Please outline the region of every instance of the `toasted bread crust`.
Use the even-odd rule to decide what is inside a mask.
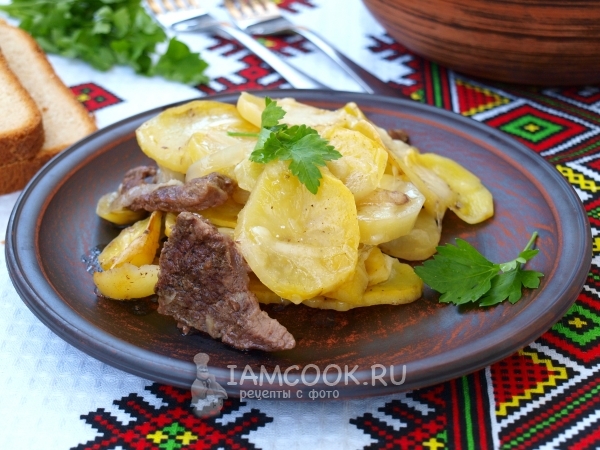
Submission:
[[[22,189],[30,178],[51,158],[75,142],[93,132],[97,129],[94,119],[57,75],[42,49],[30,35],[21,29],[12,26],[0,19],[0,49],[4,55],[8,66],[25,90],[30,96],[41,114],[43,131],[43,144],[37,153],[32,151],[23,159],[6,164],[0,155],[0,194]]]
[[[9,193],[23,189],[32,177],[54,156],[48,152],[47,152],[27,160],[23,160],[0,166],[0,195]]]
[[[31,158],[40,150],[44,141],[44,133],[41,114],[34,101],[29,94],[23,87],[16,76],[10,69],[6,60],[0,51],[0,110],[5,111],[11,115],[10,119],[5,116],[0,119],[0,161],[8,163]]]

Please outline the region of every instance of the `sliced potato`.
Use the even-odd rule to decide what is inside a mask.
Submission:
[[[143,218],[147,213],[144,211],[134,211],[124,208],[115,209],[110,207],[113,201],[118,195],[116,191],[103,195],[98,201],[96,209],[96,214],[100,217],[108,221],[117,225],[124,225],[131,224]]]
[[[212,153],[206,155],[198,159],[190,165],[186,173],[186,181],[208,175],[215,172],[225,175],[237,181],[234,170],[237,164],[248,157],[254,148],[256,142],[250,141],[245,142],[239,142],[225,148],[216,150]]]
[[[386,255],[377,247],[371,247],[367,257],[365,260],[365,267],[368,278],[368,285],[371,286],[383,282],[389,278],[391,273],[393,258]]]
[[[339,300],[345,302],[352,303],[360,301],[368,285],[369,279],[365,266],[365,262],[371,250],[371,247],[360,249],[358,259],[354,273],[346,281],[336,288],[323,294],[324,297]]]
[[[456,203],[457,199],[457,195],[451,188],[448,183],[432,170],[421,163],[419,158],[420,154],[418,150],[403,143],[404,142],[394,140],[391,147],[387,147],[390,151],[392,158],[401,170],[425,197],[424,207],[428,212],[439,220],[443,218],[445,213],[448,208]]]
[[[335,110],[330,110],[319,108],[299,102],[292,98],[277,99],[278,105],[282,107],[286,113],[285,117],[283,118],[282,122],[291,125],[305,125],[313,128],[319,131],[325,127],[346,122],[347,114],[343,109]]]
[[[159,265],[143,265],[139,267],[129,263],[125,263],[117,267],[101,272],[94,272],[93,279],[99,293],[106,297],[113,299],[122,300],[136,299],[150,296],[154,294],[155,286],[158,280],[159,269]]]
[[[368,306],[380,304],[389,304],[393,305],[409,303],[414,301],[422,296],[423,282],[416,274],[411,266],[407,264],[401,263],[397,260],[393,259],[392,264],[392,268],[389,279],[379,284],[370,286],[366,289],[360,306]]]
[[[205,132],[195,132],[189,139],[182,150],[190,156],[191,160],[195,162],[202,158],[222,151],[231,147],[243,146],[251,151],[256,143],[258,137],[243,137],[230,135],[227,130],[209,130]],[[230,131],[238,131],[234,129]]]
[[[231,196],[232,199],[237,203],[241,205],[245,205],[246,204],[250,194],[250,191],[248,191],[239,187],[239,184],[234,190]]]
[[[365,115],[355,102],[348,102],[342,109],[342,111],[346,114],[351,117],[363,121],[361,120],[366,120],[366,116]]]
[[[305,125],[317,129],[338,123],[344,120],[349,114],[343,108],[335,111],[318,108],[299,102],[292,98],[281,98],[275,100],[279,106],[283,108],[286,114],[281,122],[290,125]],[[237,108],[240,115],[249,122],[258,127],[261,127],[261,117],[262,113],[265,108],[265,98],[244,92],[238,97]]]
[[[394,257],[410,261],[422,261],[427,259],[435,253],[441,237],[442,226],[440,222],[426,210],[424,208],[419,214],[413,228],[409,234],[400,237],[391,241],[380,244],[379,246],[383,252]]]
[[[386,174],[405,177],[406,181],[410,181],[401,168],[396,159],[405,157],[409,151],[416,150],[405,142],[404,141],[392,139],[386,130],[376,125],[367,119],[366,120],[354,122],[351,128],[359,131],[377,142],[390,153],[394,154],[389,156],[385,172]]]
[[[170,212],[169,212],[165,214],[165,220],[164,218],[165,223],[164,230],[165,236],[168,237],[171,235],[172,228],[175,226],[178,214]]]
[[[234,228],[226,227],[218,227],[217,230],[222,234],[228,236],[232,239],[234,239]]]
[[[393,240],[410,232],[426,199],[413,184],[404,181],[399,177],[388,175],[383,175],[379,188],[357,203],[357,211],[358,221],[361,237],[361,243],[375,245]]]
[[[252,270],[266,286],[280,296],[296,303],[335,288],[348,279],[355,270],[358,254],[359,233],[354,199],[347,187],[326,169],[322,168],[323,177],[317,194],[313,195],[289,170],[284,162],[272,162],[267,164],[239,217],[234,235],[242,253]]]
[[[238,216],[243,206],[236,202],[232,198],[228,198],[226,202],[218,206],[206,209],[201,211],[200,214],[207,219],[213,224],[218,227],[222,227],[235,228],[238,218]]]
[[[154,211],[147,219],[137,222],[131,226],[122,230],[118,236],[107,245],[98,257],[98,261],[104,270],[108,270],[122,265],[128,263],[138,266],[150,264],[154,261],[155,256],[159,246],[159,242],[162,226],[162,213],[158,211]]]
[[[334,310],[342,312],[355,308],[362,305],[350,303],[322,296],[318,296],[313,298],[305,300],[301,303],[307,306],[312,308],[321,309],[327,309]]]
[[[411,150],[412,146],[405,142],[400,140],[394,139],[389,135],[388,131],[383,128],[378,126],[371,122],[372,128],[379,137],[386,148],[398,156],[404,155],[406,151]]]
[[[136,131],[137,140],[142,150],[146,155],[155,160],[158,164],[176,172],[185,173],[193,162],[201,157],[220,149],[230,146],[234,141],[251,139],[227,136],[227,131],[246,132],[258,132],[257,128],[241,117],[234,105],[214,101],[198,100],[176,107],[170,108],[141,125]],[[192,137],[192,143],[188,144]]]
[[[419,154],[419,163],[423,166],[433,171],[448,184],[457,197],[455,203],[451,204],[449,207],[457,216],[467,223],[472,224],[479,223],[493,216],[494,212],[493,197],[489,190],[481,183],[480,179],[454,160],[432,153]]]
[[[320,296],[302,301],[305,306],[322,309],[331,309],[339,311],[346,311],[357,307],[361,307],[385,304],[396,305],[410,303],[420,298],[422,294],[423,284],[422,280],[415,274],[411,266],[401,263],[392,257],[392,268],[389,279],[382,283],[367,287],[361,299],[353,301],[344,301]]]
[[[261,118],[262,113],[266,106],[264,97],[257,96],[243,91],[238,98],[236,106],[239,113],[243,118],[260,129],[262,120]]]
[[[265,304],[291,304],[291,302],[282,298],[267,287],[257,278],[255,274],[251,273],[249,275],[249,288],[251,292],[255,294],[259,302]]]
[[[346,126],[351,129],[357,131],[361,133],[378,144],[385,149],[386,145],[385,141],[381,138],[380,131],[374,124],[367,119],[363,115],[363,119],[349,118],[346,119]]]
[[[256,163],[248,159],[250,158],[244,158],[234,168],[234,178],[237,182],[240,188],[249,192],[253,190],[259,177],[262,173],[265,167],[265,165],[261,163]]]
[[[385,148],[360,132],[339,126],[332,126],[322,130],[320,134],[325,139],[342,154],[341,158],[326,163],[331,173],[343,182],[353,194],[356,201],[363,199],[378,187],[386,166],[388,156]]]

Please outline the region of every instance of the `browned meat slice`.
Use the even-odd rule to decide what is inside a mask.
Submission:
[[[150,212],[154,211],[173,212],[189,211],[194,212],[217,206],[225,202],[232,193],[236,186],[236,182],[223,175],[216,173],[212,173],[204,177],[197,178],[185,183],[175,180],[164,183],[156,183],[157,169],[151,166],[139,166],[128,171],[119,187],[117,196],[111,204],[111,208],[116,210],[126,208],[136,211],[145,210]]]
[[[410,139],[409,140],[409,136],[406,131],[405,131],[401,129],[391,129],[387,131],[389,132],[388,133],[392,139],[394,139],[402,141],[408,144]]]
[[[131,210],[161,211],[165,212],[198,211],[223,204],[233,192],[236,186],[235,181],[221,174],[212,173],[207,176],[193,179],[186,183],[160,186],[150,192],[146,192],[134,198],[129,206]]]
[[[123,179],[118,191],[119,195],[121,195],[135,187],[147,183],[146,180],[150,178],[150,182],[154,183],[156,178],[157,172],[157,168],[153,166],[139,166],[134,168],[127,171]]]
[[[187,333],[192,327],[239,349],[256,349],[271,351],[291,349],[295,346],[295,340],[285,327],[262,311],[255,296],[248,288],[248,277],[246,264],[231,238],[219,233],[215,227],[199,215],[185,212],[180,214],[168,240],[165,244],[160,257],[160,272],[156,290],[159,297],[159,312],[174,317],[182,330]]]

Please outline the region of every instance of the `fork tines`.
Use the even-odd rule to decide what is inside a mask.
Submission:
[[[247,20],[260,22],[280,17],[279,9],[275,3],[270,0],[225,0],[225,4],[231,16],[237,21],[241,28],[252,25],[252,23],[245,24],[240,22]]]
[[[146,0],[146,4],[148,8],[162,25],[164,27],[178,32],[199,31],[207,31],[215,26],[216,22],[214,18],[206,13],[199,5],[198,0]]]
[[[196,0],[146,0],[147,3],[151,10],[156,14],[163,14],[165,13],[194,8],[200,8]]]
[[[280,15],[279,8],[273,1],[269,0],[258,0],[259,4],[260,2],[264,8],[267,12],[268,13],[276,15]]]

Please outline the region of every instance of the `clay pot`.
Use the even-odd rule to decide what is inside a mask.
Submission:
[[[412,51],[428,59],[466,74],[500,81],[540,85],[568,85],[591,84],[600,82],[600,2],[589,0],[525,0],[521,1],[507,0],[363,0],[364,4],[392,37]]]

